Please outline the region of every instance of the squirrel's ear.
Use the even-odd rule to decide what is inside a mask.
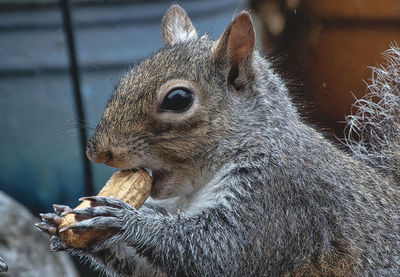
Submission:
[[[178,5],[174,3],[168,10],[164,16],[162,20],[162,37],[164,45],[172,45],[176,43],[181,42],[195,38],[197,38],[197,32],[185,10]]]
[[[239,77],[240,70],[246,62],[251,62],[251,58],[253,54],[255,45],[255,32],[251,18],[248,12],[244,11],[237,15],[224,32],[217,43],[213,55],[214,59],[219,62],[227,63],[229,69],[228,82],[234,84],[235,80]]]

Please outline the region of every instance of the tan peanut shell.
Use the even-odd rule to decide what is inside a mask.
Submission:
[[[113,174],[98,194],[98,196],[104,196],[111,197],[122,200],[125,202],[138,209],[142,206],[150,194],[151,189],[152,179],[146,170],[139,170],[135,172],[127,171],[120,171]],[[77,248],[82,248],[90,246],[99,241],[109,237],[111,233],[98,230],[91,230],[84,232],[76,233],[72,230],[68,229],[67,230],[59,233],[60,238],[69,246]],[[64,227],[77,223],[79,220],[75,214],[67,214],[63,219],[60,225],[58,226],[59,230]],[[82,209],[90,206],[90,201],[84,201],[73,210]]]

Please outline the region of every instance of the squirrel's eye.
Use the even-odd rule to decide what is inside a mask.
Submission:
[[[177,88],[172,90],[165,96],[165,97],[162,103],[161,108],[161,109],[165,111],[182,112],[186,111],[191,105],[192,103],[192,99],[193,97],[192,92],[185,88]]]

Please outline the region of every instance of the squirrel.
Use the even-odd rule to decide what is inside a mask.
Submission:
[[[355,152],[346,151],[329,141],[313,127],[303,123],[290,99],[285,83],[268,62],[255,48],[255,32],[250,15],[245,11],[238,14],[215,42],[206,36],[199,36],[186,12],[179,5],[172,5],[162,20],[163,48],[127,73],[116,88],[97,127],[87,146],[87,156],[93,161],[121,169],[144,168],[152,171],[153,181],[151,196],[139,212],[121,200],[104,197],[85,197],[93,206],[79,211],[82,221],[69,227],[77,232],[91,229],[113,231],[113,235],[87,248],[69,248],[61,241],[55,229],[57,218],[72,210],[66,206],[54,205],[56,213],[43,216],[46,232],[52,235],[50,248],[55,251],[66,251],[90,261],[94,267],[109,276],[400,276],[400,107],[400,49],[392,47],[387,68],[376,69],[377,77],[369,89],[376,94],[359,100],[360,113],[348,118],[350,131],[358,133],[362,139],[357,141],[348,138],[347,142]],[[363,133],[373,135],[368,140]]]

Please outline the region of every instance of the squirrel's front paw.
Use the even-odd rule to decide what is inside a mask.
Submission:
[[[69,230],[77,234],[90,232],[94,234],[99,234],[99,232],[105,235],[103,238],[92,245],[93,250],[96,251],[103,249],[108,248],[119,241],[121,236],[122,230],[129,218],[134,218],[137,212],[134,208],[123,201],[117,199],[106,197],[94,196],[92,197],[84,197],[79,200],[82,201],[86,201],[90,202],[90,206],[83,209],[72,210],[62,214],[62,215],[73,214],[79,220],[75,224],[64,227],[59,230],[59,232],[65,232]]]
[[[112,198],[95,196],[96,197],[84,197],[79,200],[86,201],[89,205],[85,208],[72,210],[69,206],[53,205],[55,213],[41,214],[43,222],[34,225],[41,230],[51,236],[51,251],[63,251],[82,250],[89,249],[92,251],[96,251],[110,247],[114,244],[121,240],[122,229],[130,219],[134,219],[137,213],[133,207],[120,200]],[[70,220],[72,214],[73,221]],[[67,220],[68,215],[70,218]]]
[[[70,211],[64,214],[74,214],[80,221],[72,225],[64,227],[59,231],[63,231],[69,229],[79,231],[94,229],[109,230],[109,229],[118,230],[124,226],[126,215],[136,213],[136,210],[129,205],[122,201],[117,199],[106,197],[95,196],[91,197],[83,197],[78,200],[83,201],[90,201],[90,207]]]

